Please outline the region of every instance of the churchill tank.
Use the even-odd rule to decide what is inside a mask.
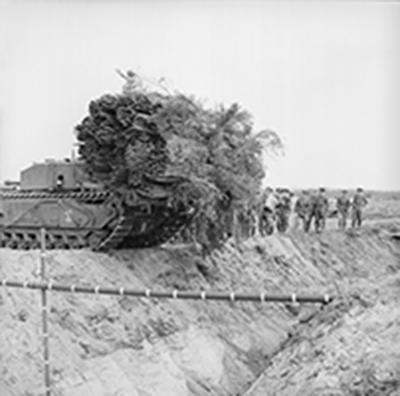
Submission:
[[[40,247],[40,230],[45,228],[46,249],[72,249],[89,248],[95,251],[105,251],[118,248],[139,248],[157,246],[166,242],[182,228],[189,224],[195,212],[194,208],[172,199],[173,193],[184,180],[178,176],[169,176],[147,177],[141,188],[123,192],[107,190],[103,184],[91,181],[82,164],[71,160],[47,160],[32,165],[21,172],[19,181],[7,185],[0,189],[0,246],[15,249],[35,249]]]

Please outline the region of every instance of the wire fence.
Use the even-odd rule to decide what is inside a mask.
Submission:
[[[45,254],[46,250],[45,241],[45,230],[41,229],[41,236],[40,269],[41,281],[26,281],[4,279],[0,279],[0,285],[6,287],[37,290],[41,292],[42,326],[43,350],[45,393],[46,396],[51,396],[50,355],[48,319],[47,292],[60,292],[93,294],[115,296],[127,296],[143,298],[172,299],[201,300],[212,300],[233,302],[236,301],[245,301],[262,303],[267,302],[277,302],[294,304],[305,303],[312,303],[327,304],[333,301],[333,296],[327,295],[283,294],[252,293],[196,291],[181,291],[177,290],[167,291],[153,291],[149,289],[140,290],[136,289],[122,287],[112,287],[100,285],[86,286],[88,285],[56,283],[47,279]]]

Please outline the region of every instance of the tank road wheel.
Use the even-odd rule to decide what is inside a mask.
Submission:
[[[1,240],[1,246],[7,248],[8,246],[8,244],[10,237],[8,234],[4,233],[2,233]]]
[[[8,237],[3,233],[1,233],[0,236],[0,247],[7,247],[7,245]]]
[[[79,249],[84,246],[84,243],[81,242],[77,236],[73,235],[69,235],[68,238],[68,244],[70,249]]]
[[[63,245],[62,240],[60,236],[56,235],[55,237],[54,235],[54,249],[63,249]]]
[[[68,245],[65,240],[63,235],[55,235],[54,238],[54,249],[60,249],[58,250],[66,249],[66,248]]]
[[[21,250],[29,250],[30,246],[30,243],[27,235],[25,234],[17,234],[18,242],[18,249]]]
[[[54,236],[48,233],[46,233],[45,241],[45,245],[46,249],[54,249],[55,247],[55,240]]]
[[[70,242],[69,237],[68,235],[63,235],[62,238],[64,249],[68,250],[71,249],[72,249]]]
[[[30,246],[31,249],[40,249],[40,243],[39,236],[37,235],[32,235],[31,238],[32,238]]]
[[[6,234],[6,238],[5,247],[12,249],[16,249],[18,246],[18,241],[15,235],[11,233],[10,234]]]
[[[26,234],[25,237],[26,240],[28,245],[28,249],[33,249],[33,245],[36,238],[34,234]]]

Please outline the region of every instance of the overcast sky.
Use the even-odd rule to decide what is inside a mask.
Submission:
[[[400,4],[386,2],[321,2],[281,3],[262,1],[120,1],[0,1],[0,180],[17,178],[21,169],[45,158],[62,158],[70,155],[74,139],[73,128],[86,115],[88,101],[108,92],[119,92],[123,85],[114,68],[126,70],[131,68],[154,80],[164,77],[170,86],[185,93],[193,94],[204,100],[211,106],[221,102],[227,105],[237,102],[253,114],[256,129],[274,129],[286,144],[286,156],[268,160],[268,183],[275,186],[310,187],[361,187],[379,189],[400,189],[400,75]]]

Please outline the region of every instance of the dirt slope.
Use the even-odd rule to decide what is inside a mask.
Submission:
[[[400,295],[399,248],[385,230],[366,228],[360,235],[344,234],[331,230],[322,235],[304,235],[298,232],[248,240],[239,247],[229,242],[223,251],[204,261],[189,247],[175,247],[97,254],[86,251],[47,251],[48,272],[51,279],[58,282],[109,285],[157,289],[247,291],[332,293],[339,297],[331,306],[307,305],[296,307],[267,303],[156,300],[63,293],[50,293],[50,351],[53,394],[63,396],[123,396],[237,395],[310,394],[320,388],[355,389],[374,383],[391,391],[399,387],[400,341],[399,299]],[[0,395],[40,395],[44,391],[41,334],[40,294],[36,291],[3,288],[0,292]],[[0,278],[25,280],[38,279],[39,253],[0,249]]]
[[[289,395],[361,395],[400,395],[400,242],[395,242],[385,248],[381,236],[373,234],[351,239],[351,247],[346,243],[341,254],[330,254],[330,260],[340,260],[344,255],[348,256],[348,267],[337,273],[336,280],[340,297],[324,311],[312,317],[305,323],[299,323],[288,341],[259,378],[244,395],[248,396]]]

